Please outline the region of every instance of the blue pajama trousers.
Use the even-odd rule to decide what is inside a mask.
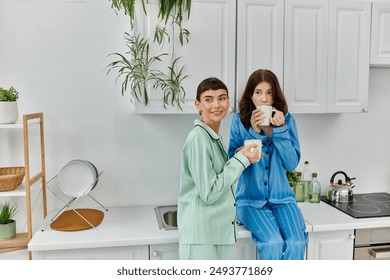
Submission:
[[[303,260],[308,239],[304,220],[300,210],[296,203],[282,204],[275,204],[267,203],[264,207],[260,209],[249,206],[243,206],[237,207],[237,218],[252,234],[252,238],[258,249],[258,258],[264,260]]]

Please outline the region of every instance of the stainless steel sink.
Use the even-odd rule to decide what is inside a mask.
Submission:
[[[159,206],[154,208],[159,227],[162,230],[177,230],[177,205],[171,205],[169,206]]]

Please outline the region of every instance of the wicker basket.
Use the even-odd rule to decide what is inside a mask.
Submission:
[[[25,167],[0,167],[0,191],[13,191],[20,184],[21,184],[24,178],[25,174]]]

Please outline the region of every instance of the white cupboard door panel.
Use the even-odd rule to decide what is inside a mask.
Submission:
[[[390,3],[372,3],[372,17],[371,54],[371,65],[378,66],[390,66]]]
[[[284,89],[291,112],[302,113],[320,113],[326,111],[327,68],[327,53],[326,44],[328,36],[328,19],[327,0],[312,1],[302,0],[291,1],[286,1],[285,32],[285,78]]]
[[[353,260],[353,253],[354,239],[353,230],[344,230],[346,231],[341,231],[319,232],[309,233],[309,241],[307,249],[307,260]]]
[[[247,260],[251,259],[255,261],[257,253],[256,245],[254,243],[251,238],[246,238],[244,239],[238,239],[235,244],[232,244],[231,248],[231,252],[230,259],[235,260]],[[178,242],[173,244],[159,244],[149,245],[150,260],[179,260],[179,246]]]
[[[282,87],[283,85],[283,42],[284,4],[283,0],[239,0],[237,3],[237,79],[236,91],[237,101],[238,103],[247,81],[251,73],[258,69],[270,69],[276,74]]]
[[[174,243],[170,244],[159,244],[149,245],[149,255],[150,253],[149,259],[152,260],[179,260],[179,244],[177,243]]]
[[[232,245],[230,259],[233,260],[256,260],[257,258],[257,248],[255,244],[252,240],[251,238],[247,238],[243,239],[237,239],[236,243]]]
[[[133,246],[113,247],[78,249],[50,250],[44,251],[33,251],[33,259],[36,260],[148,260],[148,245],[142,246]]]
[[[330,17],[329,21],[330,27],[329,36],[328,87],[328,112],[360,112],[366,109],[367,105],[368,91],[369,61],[370,37],[371,7],[371,2],[347,1],[336,1],[330,0]]]
[[[235,0],[192,0],[190,19],[188,21],[185,16],[182,24],[184,28],[188,29],[190,33],[189,42],[181,46],[177,35],[173,36],[171,31],[171,41],[164,43],[163,47],[154,45],[151,49],[151,54],[165,53],[163,52],[171,53],[174,48],[175,57],[181,57],[179,60],[179,67],[185,65],[185,72],[188,76],[183,83],[184,88],[186,92],[185,103],[182,112],[178,106],[168,106],[164,110],[162,93],[156,91],[149,87],[151,94],[148,107],[135,102],[135,113],[198,113],[195,108],[194,103],[196,96],[196,90],[199,83],[204,79],[212,76],[220,79],[225,82],[233,97],[234,93],[235,77],[235,48],[236,4]],[[141,26],[142,32],[152,40],[157,22],[156,17],[157,3],[155,0],[148,3],[154,3],[154,7],[147,13],[154,16],[144,17]],[[159,67],[163,72],[167,73],[170,59],[162,63]]]

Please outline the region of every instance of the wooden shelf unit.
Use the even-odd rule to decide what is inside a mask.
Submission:
[[[0,253],[4,253],[13,251],[17,250],[26,249],[29,241],[28,234],[29,233],[26,232],[22,233],[17,233],[16,237],[12,239],[8,240],[0,240]]]
[[[4,253],[27,248],[28,243],[31,239],[33,234],[32,221],[31,188],[36,187],[38,181],[40,181],[40,186],[42,190],[42,197],[43,219],[47,216],[46,186],[45,167],[44,136],[44,125],[43,112],[28,114],[23,115],[23,124],[19,123],[6,125],[2,124],[0,128],[23,128],[24,153],[25,173],[25,183],[20,184],[14,191],[4,192],[0,192],[0,197],[25,197],[26,207],[27,231],[28,232],[18,233],[14,239],[8,240],[0,240],[0,253]],[[35,174],[31,174],[29,148],[29,127],[32,122],[38,122],[39,126],[40,150],[40,170]],[[32,260],[32,253],[29,251],[29,259]]]

